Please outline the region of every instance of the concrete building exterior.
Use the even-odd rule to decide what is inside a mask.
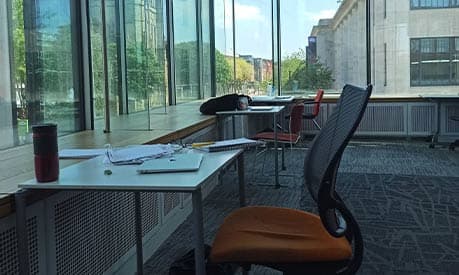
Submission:
[[[374,94],[393,96],[428,94],[459,94],[459,3],[452,1],[445,1],[442,5],[438,2],[428,4],[424,1],[413,0],[409,1],[385,0],[371,1],[371,73],[374,86]],[[333,87],[338,90],[346,83],[361,85],[366,84],[366,53],[365,0],[344,0],[332,19],[319,20],[318,25],[314,26],[311,35],[317,37],[317,53],[319,62],[329,67],[333,72],[334,82]]]

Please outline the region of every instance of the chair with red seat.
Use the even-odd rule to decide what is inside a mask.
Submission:
[[[285,144],[290,144],[291,147],[299,142],[301,135],[303,122],[302,121],[302,117],[304,110],[304,106],[301,102],[301,104],[297,104],[292,107],[289,117],[289,132],[277,132],[277,142],[281,144],[282,148],[282,170],[286,170],[285,163],[285,156],[284,154]],[[261,132],[252,137],[252,139],[259,140],[269,143],[275,142],[275,133],[271,131],[269,132]]]
[[[304,110],[304,104],[297,104],[292,107],[289,117],[289,132],[283,132],[277,133],[277,138],[278,142],[282,143],[286,143],[295,144],[299,141],[302,128],[302,117]],[[256,134],[252,139],[262,140],[268,142],[274,142],[275,136],[274,132],[261,132]]]
[[[359,124],[366,108],[372,89],[371,84],[365,89],[346,84],[333,112],[328,118],[322,130],[316,135],[304,161],[304,183],[318,207],[318,215],[295,209],[264,206],[251,206],[238,209],[225,218],[217,233],[213,243],[210,255],[210,263],[234,263],[242,266],[245,270],[249,270],[251,265],[261,265],[273,268],[288,274],[353,274],[357,272],[361,264],[363,256],[363,239],[357,222],[336,191],[335,188],[339,165],[344,150]]]
[[[323,89],[318,89],[318,90],[314,99],[314,101],[306,102],[304,103],[313,105],[312,110],[311,112],[305,113],[303,115],[303,119],[308,119],[312,120],[313,124],[320,130],[321,128],[316,119],[319,113],[320,109],[320,105],[323,97],[324,91]]]

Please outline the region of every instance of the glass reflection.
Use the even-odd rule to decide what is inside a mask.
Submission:
[[[173,20],[174,28],[174,46],[175,66],[176,102],[180,103],[198,99],[200,96],[198,60],[198,48],[196,24],[196,5],[195,1],[173,0],[173,10],[174,16]]]

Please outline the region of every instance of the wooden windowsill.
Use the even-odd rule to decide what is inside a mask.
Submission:
[[[60,137],[58,140],[59,149],[74,148],[102,148],[105,144],[109,143],[116,147],[120,147],[128,145],[139,144],[168,143],[186,137],[197,131],[216,123],[216,116],[207,116],[200,114],[199,109],[200,102],[193,102],[174,106],[167,107],[167,114],[155,114],[151,115],[151,123],[153,130],[114,130],[110,133],[105,133],[101,130],[91,130],[79,132]],[[18,184],[34,178],[33,147],[30,143],[26,145],[20,146],[0,151],[0,218],[12,213],[14,199],[12,195],[18,191]],[[60,169],[76,163],[82,160],[59,160]]]

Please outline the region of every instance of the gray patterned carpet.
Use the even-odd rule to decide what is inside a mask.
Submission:
[[[407,143],[352,143],[345,151],[340,169],[337,190],[360,224],[365,244],[364,260],[358,274],[459,274],[459,152],[450,152],[445,149],[428,149],[425,144]],[[287,187],[276,190],[270,187],[257,186],[249,183],[272,183],[272,152],[255,160],[253,152],[246,153],[246,171],[254,171],[247,174],[247,201],[249,205],[272,205],[296,208],[314,212],[315,206],[302,184],[302,170],[303,160],[306,150],[295,149],[287,151],[287,170],[282,172],[281,183]],[[222,184],[218,185],[204,202],[206,242],[211,243],[217,229],[225,216],[238,206],[237,190],[235,173],[230,171],[224,175]],[[147,274],[166,274],[169,266],[173,259],[192,248],[191,220],[189,217],[147,262],[145,266]],[[263,267],[254,267],[251,274],[278,274],[280,273]]]

